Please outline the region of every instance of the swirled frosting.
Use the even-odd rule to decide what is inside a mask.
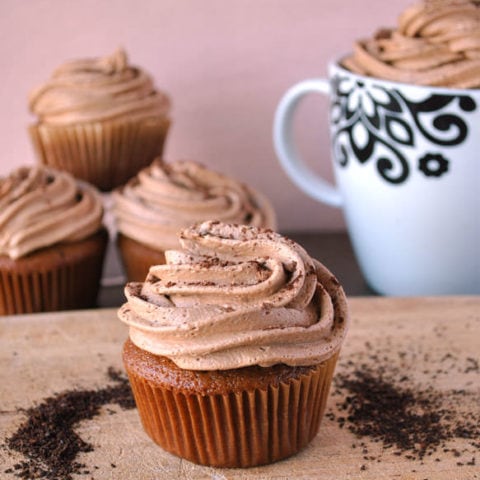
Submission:
[[[168,116],[170,105],[168,97],[155,89],[152,78],[140,68],[129,65],[125,51],[120,49],[112,55],[100,58],[77,60],[66,63],[55,70],[48,82],[30,93],[30,110],[37,115],[40,121],[58,125],[117,119],[139,119],[151,117]]]
[[[274,229],[276,224],[274,211],[270,203],[263,195],[233,179],[212,171],[193,161],[179,161],[167,163],[158,159],[123,186],[113,193],[113,213],[116,218],[118,230],[126,236],[158,250],[178,249],[178,235],[181,230],[195,223],[210,219],[230,223],[244,224]]]
[[[345,67],[353,72],[389,80],[424,85],[460,88],[480,88],[480,2],[470,0],[426,0],[425,2],[411,6],[400,15],[397,29],[384,29],[378,32],[375,38],[357,42],[354,48],[354,53],[342,62]]]
[[[0,179],[0,255],[7,255],[14,260],[37,250],[62,242],[71,242],[83,239],[98,231],[101,226],[103,212],[102,199],[93,187],[74,179],[70,174],[40,166],[19,168],[6,177]]]
[[[144,283],[128,283],[125,290],[127,301],[119,311],[119,319],[129,325],[130,340],[140,348],[157,355],[168,357],[181,368],[193,370],[225,370],[253,365],[270,366],[279,363],[290,365],[314,365],[327,359],[339,349],[346,332],[348,320],[346,301],[343,291],[335,277],[296,243],[269,230],[208,221],[184,230],[180,236],[181,250],[166,252],[167,265],[152,266]]]

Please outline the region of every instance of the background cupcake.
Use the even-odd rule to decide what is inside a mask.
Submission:
[[[343,59],[342,63],[344,67],[355,73],[388,80],[422,85],[441,86],[453,88],[480,88],[480,3],[474,0],[426,0],[411,5],[402,12],[395,28],[382,28],[371,38],[355,42],[353,54]]]
[[[206,222],[181,232],[180,240],[183,250],[166,252],[167,264],[152,267],[144,283],[128,283],[126,289],[127,303],[119,310],[119,318],[129,326],[129,340],[125,343],[123,356],[143,426],[152,439],[168,451],[197,463],[222,467],[247,467],[273,462],[294,454],[308,444],[317,433],[324,410],[338,354],[347,329],[348,317],[345,295],[337,280],[325,267],[308,256],[304,249],[276,233],[251,227]]]
[[[123,50],[118,50],[113,55],[101,58],[71,61],[56,69],[49,80],[30,94],[30,109],[38,118],[38,122],[29,128],[38,158],[43,164],[68,171],[78,178],[88,181],[104,191],[108,191],[124,183],[143,167],[147,165],[162,152],[169,125],[170,101],[166,95],[155,89],[151,77],[140,68],[129,65],[126,54]]]
[[[151,265],[165,263],[164,250],[179,248],[178,232],[194,223],[206,220],[215,220],[272,229],[276,229],[276,220],[275,213],[268,199],[253,189],[233,179],[213,171],[193,161],[179,161],[167,163],[157,159],[124,186],[113,192],[113,212],[119,233],[118,243],[128,280],[143,281]]]
[[[100,196],[92,186],[74,179],[70,174],[44,167],[21,167],[5,178],[0,178],[0,315],[72,309],[94,307],[99,288],[105,251],[108,243],[108,232],[101,226],[103,210]]]

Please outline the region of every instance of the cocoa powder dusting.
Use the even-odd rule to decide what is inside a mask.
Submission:
[[[117,404],[123,409],[133,409],[135,405],[131,390],[127,378],[113,368],[108,369],[108,378],[115,383],[105,387],[93,390],[69,390],[45,399],[38,405],[25,410],[26,419],[12,436],[7,438],[5,447],[22,454],[26,458],[3,472],[12,474],[18,478],[33,480],[39,479],[56,480],[71,480],[73,474],[86,474],[90,473],[86,466],[76,460],[78,453],[94,451],[94,445],[86,442],[74,431],[77,426],[82,420],[89,420],[100,414],[101,407],[105,405]]]

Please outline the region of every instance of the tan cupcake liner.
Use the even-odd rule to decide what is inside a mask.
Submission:
[[[42,250],[17,260],[13,260],[5,256],[0,256],[0,315],[20,314],[88,308],[95,306],[100,284],[104,256],[108,242],[108,234],[105,229],[88,239],[70,244],[60,245]]]
[[[121,234],[117,234],[117,245],[128,281],[133,282],[144,282],[151,266],[165,263],[165,256],[163,251],[154,249]]]
[[[150,437],[166,451],[198,464],[220,467],[250,467],[275,462],[295,454],[307,445],[317,434],[325,408],[338,354],[338,353],[309,373],[276,386],[235,393],[207,395],[186,394],[160,387],[128,370],[130,381],[143,427]]]
[[[40,162],[48,166],[70,172],[77,178],[87,181],[97,186],[100,190],[109,191],[123,184],[141,169],[149,165],[154,158],[161,155],[170,123],[167,118],[151,118],[137,121],[121,120],[114,120],[62,126],[53,126],[41,123],[30,126],[29,130],[37,156]]]

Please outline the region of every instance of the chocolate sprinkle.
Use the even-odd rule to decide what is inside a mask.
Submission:
[[[6,440],[6,447],[24,455],[27,459],[4,471],[7,473],[13,473],[16,477],[25,479],[72,480],[72,474],[86,474],[90,473],[85,464],[75,461],[78,453],[94,451],[94,446],[82,440],[75,431],[75,427],[83,420],[89,420],[100,414],[100,408],[105,405],[116,404],[123,409],[133,409],[135,405],[130,387],[127,378],[113,368],[108,369],[108,378],[115,384],[94,390],[69,390],[45,399],[38,405],[23,411],[27,418],[13,435]]]

